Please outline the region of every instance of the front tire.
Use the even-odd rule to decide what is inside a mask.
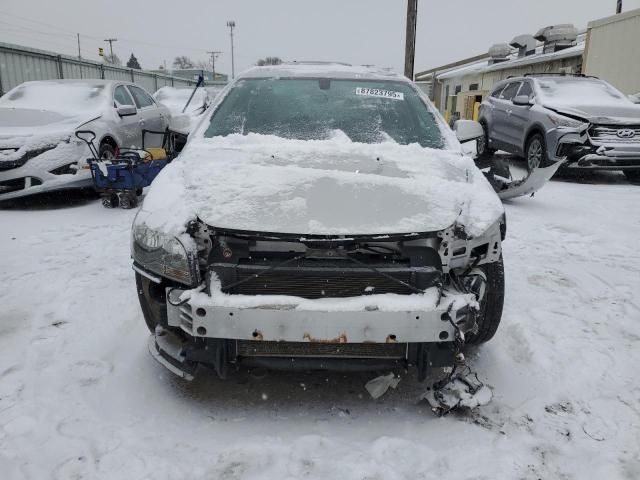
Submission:
[[[114,147],[107,143],[104,143],[100,145],[99,154],[99,158],[102,160],[112,160],[116,158],[116,153]]]
[[[481,159],[490,157],[494,154],[496,150],[489,148],[488,128],[485,123],[482,123],[483,130],[484,134],[476,140],[476,148],[477,158]]]
[[[477,325],[477,334],[467,333],[466,343],[472,345],[477,345],[489,341],[495,334],[500,323],[503,309],[505,285],[503,258],[496,262],[480,266],[486,276],[486,291],[484,299],[480,302],[480,310],[476,319]]]
[[[539,133],[535,133],[528,140],[525,152],[526,153],[527,169],[530,174],[535,168],[545,167],[549,165],[546,147],[546,143],[543,135]]]

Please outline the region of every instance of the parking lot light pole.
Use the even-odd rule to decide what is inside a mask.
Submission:
[[[232,73],[232,79],[236,78],[235,77],[234,58],[234,48],[233,35],[233,31],[236,25],[235,21],[231,20],[227,22],[227,25],[230,29],[231,51]]]

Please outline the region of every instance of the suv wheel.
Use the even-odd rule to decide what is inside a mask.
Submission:
[[[540,134],[536,132],[529,140],[527,144],[526,151],[527,169],[530,174],[535,168],[548,166],[548,162],[545,142],[544,137]]]
[[[476,149],[478,158],[485,158],[490,156],[494,154],[496,150],[488,148],[488,130],[486,125],[483,122],[482,125],[484,134],[476,140]]]

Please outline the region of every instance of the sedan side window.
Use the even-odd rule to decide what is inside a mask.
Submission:
[[[136,104],[138,108],[143,108],[148,107],[154,105],[154,103],[150,96],[140,88],[129,84],[128,88],[134,98]]]
[[[521,82],[514,82],[507,85],[507,86],[502,92],[500,96],[501,99],[510,101],[515,95],[519,88],[521,84]]]
[[[127,91],[124,86],[120,85],[115,88],[114,93],[114,100],[118,106],[124,106],[135,105],[131,97]]]

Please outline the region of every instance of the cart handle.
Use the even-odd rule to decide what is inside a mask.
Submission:
[[[79,130],[75,132],[75,136],[86,143],[95,159],[99,159],[99,154],[92,141],[95,140],[96,136],[95,132],[88,130]]]

